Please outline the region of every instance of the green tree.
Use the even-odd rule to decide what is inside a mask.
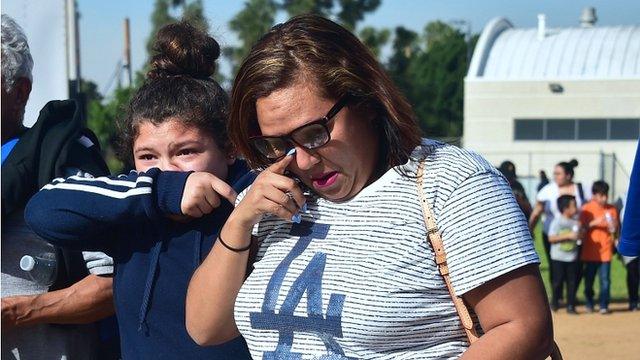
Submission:
[[[440,138],[457,138],[462,135],[463,115],[464,78],[467,70],[467,46],[473,46],[474,40],[470,45],[466,42],[464,34],[444,22],[434,22],[427,25],[422,36],[422,46],[410,59],[408,66],[404,70],[404,75],[403,79],[409,83],[406,93],[413,105],[421,126],[428,136]]]
[[[207,32],[209,31],[209,23],[207,19],[204,14],[204,8],[202,0],[197,0],[189,2],[182,1],[183,5],[182,12],[182,20],[187,21],[197,28]]]
[[[87,103],[94,101],[102,101],[103,97],[98,90],[98,87],[96,83],[90,80],[81,79],[80,84],[80,91],[83,95],[84,99]]]
[[[308,13],[320,15],[325,17],[330,16],[333,5],[333,0],[283,0],[281,4],[280,3],[280,8],[287,12],[287,14],[291,17],[302,14],[306,14]]]
[[[340,23],[353,31],[356,27],[357,23],[363,19],[366,14],[374,11],[380,4],[382,0],[339,0],[339,10],[334,9],[336,1],[332,0],[247,0],[244,7],[229,23],[231,30],[236,33],[240,41],[239,46],[225,48],[225,55],[231,63],[234,75],[237,71],[240,64],[255,42],[273,26],[279,11],[283,11],[289,17],[309,13],[316,14],[330,18],[334,18]],[[380,41],[381,39],[368,38],[372,41],[370,45]],[[373,35],[369,31],[367,35]]]
[[[116,119],[126,113],[126,108],[134,91],[133,87],[117,88],[110,99],[104,104],[96,99],[89,102],[87,112],[87,125],[97,136],[102,148],[103,154],[112,173],[120,173],[123,169],[123,164],[115,157],[115,152],[117,136]]]
[[[396,84],[407,96],[411,93],[413,80],[407,72],[410,64],[413,60],[420,50],[418,42],[419,37],[417,33],[401,26],[395,29],[394,33],[394,37],[392,45],[392,54],[389,59],[387,65],[387,70]]]
[[[224,53],[233,65],[233,73],[235,74],[242,60],[248,53],[251,46],[264,34],[273,26],[277,10],[277,5],[275,1],[271,0],[248,0],[245,4],[245,8],[233,17],[229,24],[232,31],[236,32],[241,45],[237,47],[229,47],[225,48]]]
[[[377,58],[380,58],[382,47],[386,45],[390,38],[391,32],[387,29],[381,29],[379,30],[372,27],[365,27],[360,31],[359,36],[361,40],[372,52]]]
[[[368,13],[374,12],[379,6],[381,4],[381,0],[339,0],[340,5],[340,9],[337,15],[338,22],[350,30],[355,30],[358,22],[364,19],[364,16]]]

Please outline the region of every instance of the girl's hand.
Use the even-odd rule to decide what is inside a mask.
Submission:
[[[291,162],[293,157],[293,153],[286,156],[281,160],[273,164],[257,176],[250,189],[231,215],[234,221],[249,229],[259,222],[265,214],[272,214],[286,220],[291,220],[294,215],[298,213],[306,201],[302,191],[294,179],[284,175],[286,168]]]
[[[183,193],[181,204],[181,210],[184,215],[193,218],[198,218],[210,213],[216,208],[220,206],[222,196],[234,205],[237,195],[233,188],[222,180],[212,174],[205,172],[195,172],[188,176]]]

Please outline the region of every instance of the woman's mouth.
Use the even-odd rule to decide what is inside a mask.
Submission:
[[[331,172],[328,172],[312,178],[312,183],[314,187],[315,188],[321,190],[319,189],[324,189],[334,184],[337,178],[339,173],[335,171]]]

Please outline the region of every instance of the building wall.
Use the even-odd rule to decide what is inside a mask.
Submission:
[[[610,80],[496,81],[466,79],[465,84],[463,145],[480,153],[496,165],[506,159],[512,160],[516,165],[520,177],[537,177],[538,170],[544,170],[551,176],[554,164],[575,158],[581,163],[576,170],[576,179],[583,182],[588,189],[592,181],[602,178],[612,181],[616,197],[626,193],[628,186],[628,175],[631,169],[638,141],[581,141],[514,141],[514,118],[640,118],[640,80]],[[555,94],[548,89],[551,82],[560,84],[565,91]]]

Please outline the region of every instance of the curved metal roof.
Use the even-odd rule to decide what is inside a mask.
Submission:
[[[640,26],[624,26],[581,28],[547,29],[543,39],[538,39],[538,29],[517,29],[505,18],[496,18],[489,22],[482,32],[473,55],[468,74],[469,79],[507,80],[572,79],[640,79]]]

